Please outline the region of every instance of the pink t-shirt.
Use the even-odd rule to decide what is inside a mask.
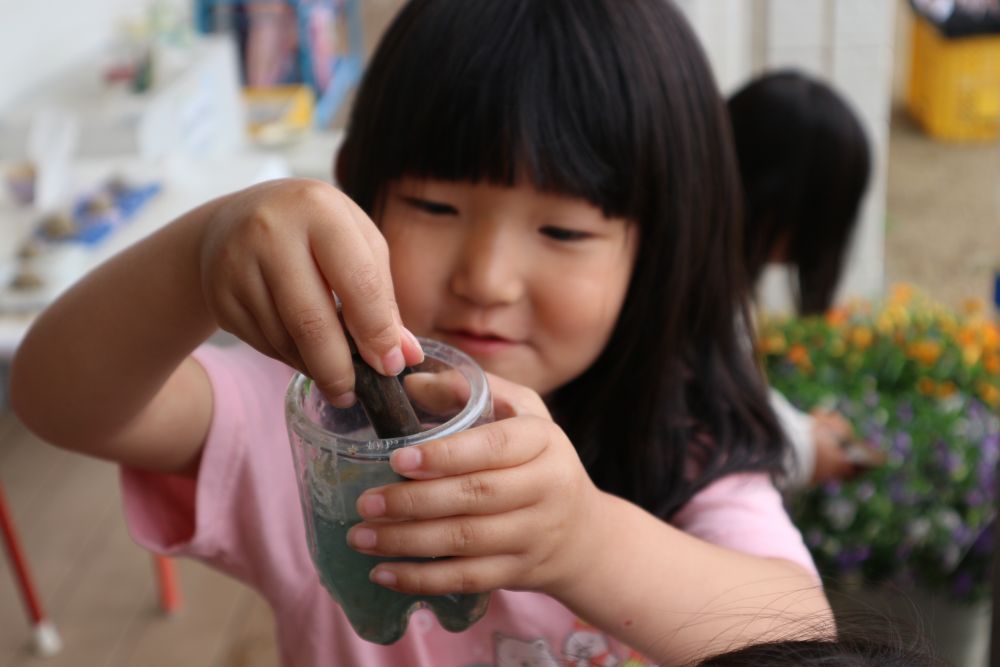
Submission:
[[[283,413],[283,395],[293,371],[241,344],[230,348],[202,347],[195,353],[214,385],[214,416],[196,480],[123,468],[122,480],[125,514],[131,533],[139,544],[158,553],[195,557],[243,581],[262,593],[274,610],[283,665],[299,667],[323,665],[381,667],[420,665],[444,667],[603,665],[630,663],[634,667],[651,664],[618,642],[582,622],[556,600],[534,592],[495,591],[485,617],[461,634],[444,631],[428,609],[413,613],[405,636],[390,647],[362,641],[353,631],[341,609],[322,586],[310,558]],[[796,528],[791,523],[773,486],[764,475],[746,474],[724,478],[702,491],[678,514],[674,524],[686,532],[716,544],[747,553],[790,560],[815,573],[815,568]]]

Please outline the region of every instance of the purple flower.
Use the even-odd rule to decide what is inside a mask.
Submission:
[[[973,533],[966,525],[959,525],[952,528],[951,535],[953,541],[958,544],[965,545],[972,541]]]
[[[911,422],[914,416],[913,406],[907,401],[902,401],[897,408],[897,417],[902,424],[907,424]]]
[[[856,547],[845,547],[836,557],[836,561],[841,570],[846,570],[853,569],[865,561],[871,554],[871,549],[867,546],[858,546]]]
[[[903,457],[908,456],[912,449],[912,439],[908,432],[900,431],[895,434],[892,440],[891,447],[891,451]]]
[[[954,579],[951,586],[952,595],[957,598],[964,598],[971,592],[975,582],[972,576],[969,572],[961,572]]]
[[[980,489],[972,489],[965,495],[965,502],[971,507],[978,507],[986,503],[986,496]]]
[[[970,553],[979,556],[985,556],[992,552],[995,535],[995,522],[991,521],[980,533],[971,547]]]

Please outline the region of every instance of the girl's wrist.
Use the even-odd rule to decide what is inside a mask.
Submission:
[[[601,586],[611,583],[595,578],[595,574],[606,571],[611,551],[618,549],[614,539],[608,539],[614,532],[613,527],[620,510],[620,505],[627,502],[592,485],[584,502],[580,503],[579,515],[582,519],[571,540],[561,548],[562,556],[551,580],[541,591],[572,608],[575,600],[580,598],[581,588]]]

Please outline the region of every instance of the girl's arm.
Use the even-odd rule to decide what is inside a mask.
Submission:
[[[832,615],[821,587],[809,572],[789,561],[757,557],[714,545],[684,533],[618,497],[603,494],[594,517],[595,537],[584,569],[552,591],[552,595],[583,618],[663,664],[689,664],[708,656],[749,644],[777,640],[831,637]]]
[[[356,505],[365,522],[352,528],[347,539],[356,550],[381,556],[455,557],[420,563],[395,561],[380,563],[370,575],[375,582],[402,592],[433,595],[501,589],[536,590],[556,598],[583,619],[661,663],[678,666],[749,643],[780,639],[823,636],[830,631],[830,610],[818,582],[804,568],[789,561],[753,556],[719,547],[686,534],[627,502],[595,488],[570,442],[550,418],[538,394],[490,376],[498,422],[392,453],[393,470],[413,480],[366,491]]]
[[[418,344],[402,327],[394,302],[385,244],[371,220],[341,192],[320,181],[289,179],[264,183],[210,202],[186,215],[102,265],[55,302],[33,325],[13,360],[11,404],[28,427],[53,444],[146,469],[167,472],[193,472],[212,417],[211,392],[205,372],[187,355],[220,325],[260,351],[309,374],[329,398],[352,402],[353,366],[331,289],[342,299],[344,321],[368,363],[385,373],[396,373],[423,358]]]
[[[28,428],[52,444],[143,468],[174,472],[192,467],[208,429],[212,408],[207,378],[196,363],[185,358],[217,327],[202,298],[199,256],[202,229],[222,200],[215,200],[187,214],[108,261],[71,288],[38,317],[18,349],[11,369],[11,406]]]

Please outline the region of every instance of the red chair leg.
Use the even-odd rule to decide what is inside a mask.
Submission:
[[[21,547],[5,497],[2,484],[0,484],[0,527],[2,531],[5,547],[27,612],[34,632],[34,643],[37,651],[44,655],[53,655],[61,649],[61,640],[55,627],[47,618],[31,578],[27,560]]]
[[[178,584],[175,566],[172,560],[164,556],[153,555],[154,565],[156,572],[160,605],[161,609],[168,614],[174,613],[180,608],[181,602],[180,590]]]

